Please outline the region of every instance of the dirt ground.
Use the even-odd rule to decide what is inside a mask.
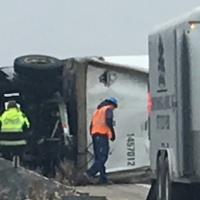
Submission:
[[[146,200],[147,195],[150,188],[150,185],[144,184],[113,184],[115,185],[97,186],[79,186],[75,189],[81,192],[90,193],[91,195],[100,196],[106,196],[108,200]]]

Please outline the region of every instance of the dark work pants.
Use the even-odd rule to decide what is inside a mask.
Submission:
[[[88,175],[94,177],[99,171],[100,175],[100,179],[99,181],[103,183],[108,181],[107,180],[105,164],[108,158],[109,148],[109,141],[107,137],[103,136],[102,136],[96,135],[98,136],[93,136],[93,144],[95,160],[93,165],[87,171]]]

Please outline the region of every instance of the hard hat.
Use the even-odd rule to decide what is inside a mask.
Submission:
[[[114,106],[118,107],[118,100],[117,99],[113,97],[110,97],[105,100],[111,103],[115,105]]]
[[[15,100],[12,100],[8,101],[7,109],[8,107],[8,109],[11,108],[17,108],[18,107],[16,101]]]

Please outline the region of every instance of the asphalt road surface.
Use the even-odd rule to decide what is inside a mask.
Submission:
[[[101,196],[106,196],[108,200],[146,200],[147,195],[150,188],[150,185],[142,184],[112,184],[114,185],[98,186],[80,186],[76,187],[76,190],[81,192],[90,193],[90,195]]]

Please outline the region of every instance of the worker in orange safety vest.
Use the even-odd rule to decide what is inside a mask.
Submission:
[[[94,163],[84,174],[89,182],[92,182],[89,180],[93,179],[98,172],[100,173],[99,182],[101,184],[106,184],[110,183],[107,178],[105,164],[108,158],[109,150],[109,140],[114,141],[115,139],[115,132],[113,126],[113,110],[117,108],[118,106],[118,102],[116,98],[112,97],[106,99],[98,105],[97,109],[94,113],[91,121],[90,128],[90,133],[92,137],[94,154]]]

